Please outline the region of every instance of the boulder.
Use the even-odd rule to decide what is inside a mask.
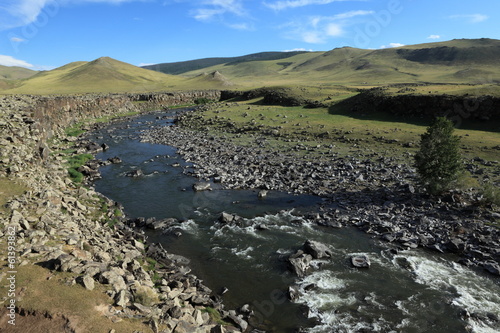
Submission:
[[[498,263],[491,261],[484,263],[483,266],[488,272],[494,275],[500,276],[500,266]]]
[[[369,258],[365,255],[355,255],[351,257],[351,263],[354,267],[359,268],[369,268],[371,264]]]
[[[211,189],[211,184],[208,182],[198,182],[193,185],[193,190],[197,192],[200,191],[212,190]]]
[[[95,287],[94,279],[90,276],[89,275],[85,275],[78,278],[77,281],[79,283],[88,290],[93,290]]]
[[[328,246],[322,243],[315,241],[311,240],[307,240],[304,244],[304,252],[310,254],[315,259],[329,258],[332,257],[332,253]]]
[[[292,271],[299,277],[304,277],[307,273],[307,272],[310,268],[310,264],[313,258],[310,254],[306,254],[301,250],[299,250],[299,251],[291,256],[290,256],[288,260],[291,266]]]

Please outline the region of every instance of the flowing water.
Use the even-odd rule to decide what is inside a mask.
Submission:
[[[222,296],[227,308],[236,308],[248,303],[255,312],[253,323],[264,330],[280,332],[292,332],[301,326],[311,332],[500,332],[500,279],[457,265],[453,256],[432,254],[422,250],[397,251],[352,228],[333,229],[316,226],[300,216],[304,213],[316,210],[321,198],[305,195],[298,196],[271,191],[265,199],[259,199],[255,190],[223,190],[215,186],[214,191],[194,192],[191,187],[197,180],[182,173],[182,167],[190,169],[190,164],[182,160],[173,147],[140,142],[140,132],[155,126],[171,126],[175,111],[151,114],[115,123],[89,136],[95,142],[108,144],[110,149],[96,156],[101,159],[119,156],[123,162],[101,168],[102,179],[95,183],[96,190],[122,204],[129,217],[176,217],[180,222],[169,232],[148,232],[149,240],[163,245],[168,251],[189,258],[192,271],[216,292],[226,287],[228,291]],[[305,243],[306,239],[317,240],[332,247],[333,259],[313,261],[316,271],[302,279],[298,279],[287,270],[286,259]],[[222,211],[241,215],[245,220],[238,226],[221,226],[218,219]],[[366,254],[372,262],[370,269],[354,269],[349,263],[349,257],[356,254]],[[288,287],[297,283],[300,297],[292,304],[287,297]],[[127,172],[142,169],[144,177],[126,177]]]

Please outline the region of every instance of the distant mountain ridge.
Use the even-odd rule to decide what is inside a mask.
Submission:
[[[425,84],[429,83],[448,84],[500,84],[500,40],[490,39],[461,39],[444,42],[430,43],[375,50],[346,47],[338,48],[325,52],[264,52],[239,57],[219,58],[211,58],[159,65],[142,68],[104,56],[91,62],[81,61],[73,62],[52,70],[37,72],[22,68],[0,66],[0,92],[10,94],[53,94],[98,93],[217,89],[248,89],[269,86],[323,86],[341,85],[349,87],[373,87],[397,84]],[[160,69],[160,67],[181,75],[167,74],[149,69]]]
[[[196,70],[218,65],[223,64],[229,65],[234,64],[251,61],[260,61],[284,59],[299,54],[305,53],[308,51],[293,51],[289,52],[264,52],[234,57],[221,57],[207,58],[171,63],[163,63],[152,65],[142,66],[142,68],[148,69],[168,74],[177,75]]]

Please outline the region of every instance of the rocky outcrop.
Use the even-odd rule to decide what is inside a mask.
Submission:
[[[446,116],[458,125],[462,125],[470,121],[500,121],[500,98],[491,95],[487,95],[487,91],[482,91],[481,96],[460,96],[441,94],[417,94],[407,93],[411,88],[406,87],[401,90],[401,93],[391,94],[384,93],[384,88],[376,88],[364,91],[358,95],[342,102],[353,112],[361,112],[365,114],[369,114],[373,112],[388,112],[395,115],[410,118],[422,118],[431,119],[438,116]],[[487,89],[482,85],[478,89]]]

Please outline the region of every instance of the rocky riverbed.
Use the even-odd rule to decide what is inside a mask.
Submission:
[[[97,193],[91,188],[76,185],[69,179],[65,159],[68,153],[65,149],[75,150],[76,155],[85,151],[74,144],[75,139],[65,136],[64,128],[85,118],[127,111],[141,111],[129,100],[130,96],[110,96],[94,99],[92,113],[85,114],[84,109],[89,106],[90,97],[64,97],[62,103],[56,103],[57,99],[32,96],[5,96],[0,98],[1,157],[0,162],[0,177],[8,182],[24,184],[26,190],[23,194],[10,199],[0,214],[1,221],[0,240],[2,248],[2,261],[7,261],[7,230],[15,230],[15,268],[30,265],[42,266],[56,274],[63,272],[75,288],[80,288],[105,290],[109,298],[109,306],[104,314],[113,322],[130,320],[147,322],[152,332],[217,332],[245,330],[247,326],[241,315],[234,311],[225,311],[218,297],[195,276],[191,274],[188,266],[189,260],[166,252],[161,246],[147,243],[143,234],[135,231],[123,223],[121,210],[119,205]],[[19,299],[15,310],[19,319],[16,327],[23,330],[23,300]],[[219,310],[226,320],[235,324],[222,327],[211,314]],[[85,332],[84,326],[67,320],[72,332]],[[71,114],[71,109],[79,109],[78,113],[68,117],[59,118],[59,113]],[[5,281],[7,274],[3,267],[0,279]],[[60,315],[44,308],[50,317]],[[18,292],[26,291],[26,287],[18,285]],[[8,297],[2,294],[2,302],[8,302]],[[117,102],[107,104],[106,99]],[[106,288],[97,288],[98,283]],[[200,97],[198,93],[190,97]]]
[[[309,159],[299,152],[310,149],[299,142],[289,150],[278,149],[265,143],[269,136],[256,134],[248,136],[252,143],[244,146],[235,144],[224,135],[209,134],[208,127],[200,124],[203,107],[196,111],[186,113],[180,116],[180,126],[157,127],[143,134],[144,141],[175,146],[185,160],[194,163],[195,171],[190,168],[184,171],[207,182],[222,183],[227,189],[249,188],[313,194],[326,198],[317,213],[307,217],[318,224],[336,228],[353,225],[376,237],[394,244],[403,249],[422,247],[439,252],[452,252],[458,254],[463,265],[481,267],[492,274],[500,276],[500,230],[490,225],[500,219],[500,213],[481,205],[479,194],[473,191],[453,191],[442,197],[431,197],[421,192],[416,183],[416,174],[412,166],[400,160],[375,153],[362,158],[353,156],[338,156],[334,150],[320,158]]]

